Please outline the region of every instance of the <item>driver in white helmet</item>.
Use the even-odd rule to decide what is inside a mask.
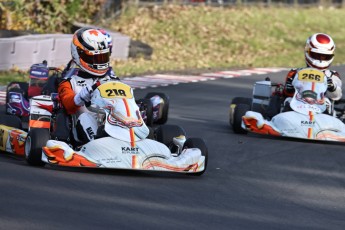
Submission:
[[[342,82],[339,73],[333,70],[329,69],[334,58],[335,48],[335,44],[333,40],[329,35],[322,33],[316,33],[309,37],[306,42],[305,49],[305,59],[307,67],[315,68],[324,72],[327,78],[328,87],[327,90],[327,97],[333,100],[338,100],[342,98]],[[288,73],[286,77],[285,84],[283,92],[284,96],[287,97],[287,102],[294,94],[295,90],[292,82],[297,73],[301,68],[297,69],[291,69]]]
[[[72,117],[76,118],[76,133],[74,133],[74,138],[78,141],[85,143],[93,139],[97,132],[98,127],[96,114],[91,112],[86,108],[85,104],[90,102],[92,91],[92,85],[97,81],[103,82],[113,80],[117,80],[116,76],[112,76],[109,65],[110,57],[110,50],[106,36],[99,29],[89,28],[81,28],[74,33],[71,45],[72,60],[69,64],[70,71],[66,72],[64,79],[59,85],[58,90],[59,96],[62,103],[68,114],[73,115]]]

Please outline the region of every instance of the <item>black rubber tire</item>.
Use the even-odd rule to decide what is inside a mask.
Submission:
[[[0,124],[15,128],[20,129],[22,129],[22,122],[20,118],[14,115],[0,114]]]
[[[146,125],[151,127],[153,124],[153,105],[150,99],[149,99],[143,98],[145,99],[140,99],[135,102],[138,104],[138,107],[140,103],[141,104],[139,108],[141,112],[144,109],[146,113],[146,119],[144,119],[144,121]]]
[[[172,146],[173,142],[173,138],[178,136],[182,135],[186,136],[185,130],[181,127],[177,125],[160,125],[162,126],[158,126],[155,130],[155,137],[156,141],[160,142],[164,144],[170,148]]]
[[[148,126],[149,132],[148,136],[146,138],[148,139],[155,140],[155,138],[154,129],[152,127]]]
[[[252,102],[252,98],[240,97],[236,97],[232,99],[231,104],[246,104],[251,106]]]
[[[208,159],[208,149],[206,144],[204,140],[200,138],[188,138],[184,144],[183,149],[190,148],[196,148],[200,149],[201,152],[204,157],[205,155],[205,166],[203,171],[195,173],[189,173],[187,174],[198,176],[202,175],[206,170],[207,169]]]
[[[252,100],[251,98],[241,97],[236,97],[234,98],[233,98],[230,104],[229,115],[229,123],[232,127],[233,124],[234,112],[234,110],[237,104],[245,104],[250,106],[251,108]]]
[[[169,107],[170,98],[166,94],[158,92],[150,92],[144,97],[148,99],[149,99],[153,97],[154,96],[158,95],[159,96],[163,99],[164,103],[162,111],[162,114],[160,118],[153,122],[156,124],[157,124],[161,125],[166,123],[168,119]]]
[[[37,166],[41,167],[45,165],[45,164],[46,163],[41,160],[42,154],[42,147],[46,146],[47,141],[50,139],[50,134],[48,129],[44,129],[34,128],[36,129],[31,129],[28,134],[25,144],[25,157],[28,164],[33,166]]]
[[[248,132],[242,128],[241,125],[242,121],[242,117],[244,116],[246,112],[250,110],[250,106],[246,104],[237,104],[234,110],[234,118],[232,128],[233,126],[233,131],[238,134],[245,134]]]
[[[276,115],[280,113],[281,109],[282,103],[281,97],[277,95],[273,95],[270,100],[269,105],[266,112],[266,116],[270,119]]]

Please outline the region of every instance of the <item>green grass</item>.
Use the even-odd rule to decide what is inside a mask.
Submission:
[[[232,68],[263,67],[295,67],[304,65],[304,46],[306,38],[315,32],[322,32],[330,34],[335,40],[337,47],[334,63],[342,63],[345,58],[345,28],[342,23],[345,19],[345,11],[341,9],[327,8],[328,9],[316,8],[233,8],[189,7],[177,6],[173,7],[132,10],[127,17],[122,17],[120,21],[106,22],[112,29],[121,31],[134,39],[138,39],[151,45],[155,50],[151,60],[132,60],[125,62],[114,62],[113,66],[120,75],[137,74],[148,71],[161,71],[178,70],[192,68],[221,68],[228,69]]]
[[[0,72],[0,85],[6,85],[11,82],[16,81],[21,81],[19,82],[27,81],[29,80],[29,76],[28,73],[15,71],[2,71],[4,72]]]
[[[172,6],[165,7],[141,8],[129,8],[119,20],[103,20],[102,25],[125,34],[134,39],[140,40],[153,47],[154,52],[150,60],[139,58],[126,61],[113,61],[112,65],[119,76],[137,75],[149,72],[163,72],[190,69],[224,69],[258,67],[295,67],[304,66],[304,46],[306,38],[316,32],[322,32],[330,34],[333,38],[337,46],[334,64],[344,63],[345,57],[345,28],[342,24],[345,20],[345,10],[333,8],[261,8],[255,7],[237,8]],[[0,74],[0,82],[9,81],[7,74]]]

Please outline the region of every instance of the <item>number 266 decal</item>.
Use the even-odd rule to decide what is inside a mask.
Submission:
[[[302,79],[307,80],[314,80],[319,82],[320,80],[321,82],[321,76],[316,74],[317,75],[304,73],[303,75],[302,73]]]

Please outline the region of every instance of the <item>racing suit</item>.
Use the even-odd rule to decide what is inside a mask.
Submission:
[[[341,81],[339,73],[336,71],[325,69],[326,70],[322,70],[327,78],[328,87],[327,92],[327,97],[335,101],[340,100],[342,97],[342,81]],[[284,105],[289,104],[289,102],[293,96],[295,92],[295,88],[292,86],[292,82],[298,71],[299,71],[305,68],[297,68],[295,69],[291,69],[288,73],[285,80],[285,83],[283,91],[283,95],[285,98]],[[285,111],[290,110],[285,108]]]
[[[85,143],[93,139],[97,133],[98,126],[97,119],[97,114],[91,112],[87,109],[85,105],[81,106],[76,105],[74,99],[75,95],[79,93],[83,88],[87,86],[91,87],[98,80],[101,84],[107,81],[119,81],[110,67],[106,75],[100,77],[92,75],[82,70],[72,63],[72,64],[67,66],[68,69],[64,71],[63,79],[60,83],[58,87],[58,92],[61,102],[67,113],[67,114],[72,115],[73,120],[76,128],[73,131],[73,135],[76,141],[80,142]]]

